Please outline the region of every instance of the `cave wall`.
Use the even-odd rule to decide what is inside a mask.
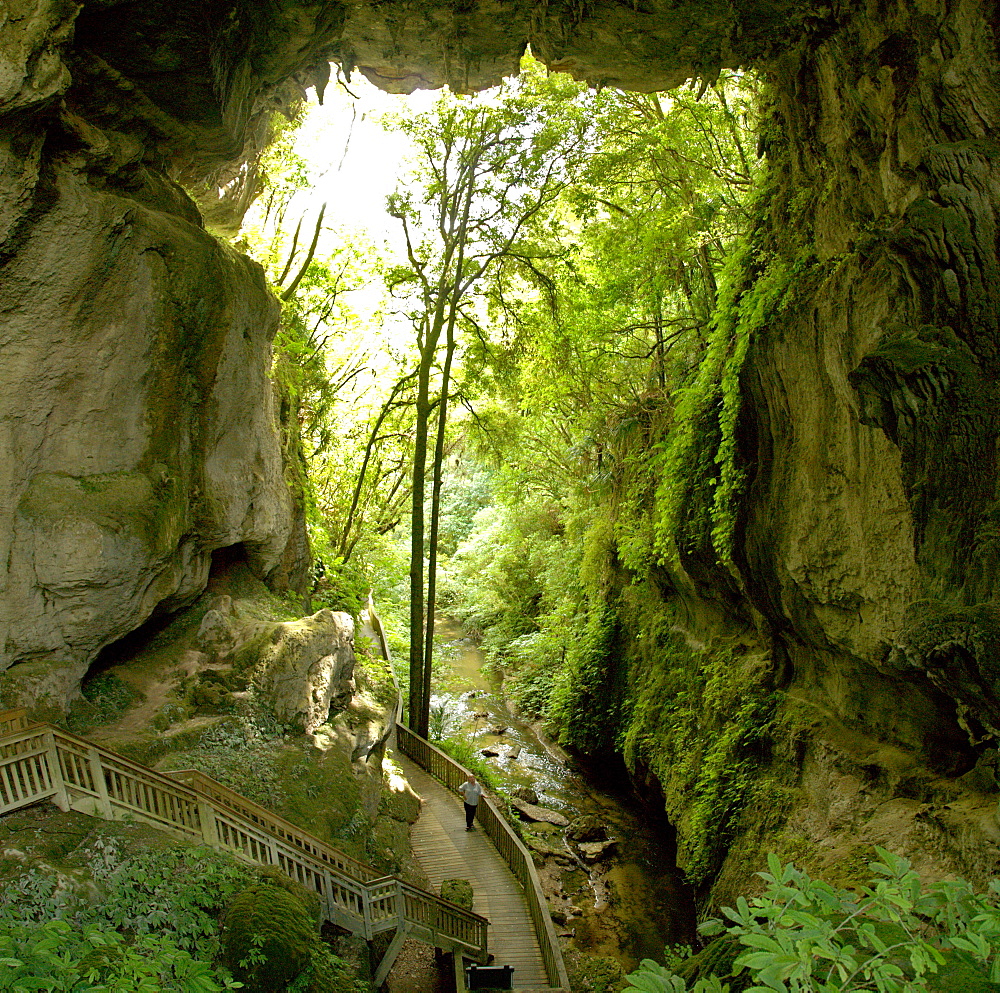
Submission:
[[[961,730],[969,746],[1000,731],[997,689],[997,443],[998,303],[1000,299],[997,210],[1000,194],[995,138],[1000,116],[1000,88],[995,9],[978,2],[916,3],[868,3],[823,40],[803,42],[774,60],[768,70],[773,96],[772,117],[764,131],[774,174],[771,225],[778,250],[812,256],[809,291],[752,343],[744,377],[746,409],[756,443],[743,454],[756,475],[744,507],[743,572],[748,594],[793,655],[799,679],[841,715],[919,750]],[[917,718],[890,701],[901,692],[928,701]],[[927,724],[940,695],[955,704],[937,717],[951,729]],[[885,689],[875,700],[860,690],[866,680]]]
[[[289,112],[309,84],[322,93],[335,59],[346,76],[357,70],[386,89],[401,92],[447,82],[460,91],[480,88],[515,70],[527,43],[553,66],[596,83],[655,90],[762,55],[816,18],[802,5],[745,0],[719,12],[696,0],[667,4],[553,2],[314,0],[10,0],[0,12],[0,369],[4,453],[0,538],[0,669],[13,669],[27,695],[64,703],[99,650],[148,619],[193,598],[204,586],[212,550],[239,543],[248,549],[258,571],[293,587],[308,564],[301,514],[286,486],[269,372],[270,344],[280,315],[258,268],[205,230],[232,234],[255,191],[257,154],[267,142],[274,113]]]
[[[280,310],[258,266],[206,232],[192,199],[150,157],[142,133],[95,126],[70,106],[74,3],[26,4],[19,22],[11,11],[3,28],[3,188],[0,302],[0,562],[0,670],[6,670],[4,702],[37,701],[64,708],[99,649],[138,627],[154,613],[170,612],[199,595],[207,582],[212,550],[241,543],[261,577],[288,567],[288,549],[301,544],[301,528],[285,476],[269,365]],[[302,577],[283,575],[285,585],[295,585]]]

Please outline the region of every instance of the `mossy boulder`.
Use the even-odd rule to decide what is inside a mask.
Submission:
[[[473,888],[467,879],[443,879],[441,886],[441,897],[467,910],[472,911],[474,897]]]
[[[317,940],[313,919],[300,899],[280,886],[263,883],[245,889],[233,900],[225,915],[223,938],[224,962],[249,993],[279,993],[311,964],[313,946]]]
[[[259,866],[254,870],[254,874],[260,884],[280,888],[291,895],[300,902],[317,930],[323,922],[323,904],[321,895],[288,876],[276,866]]]
[[[625,986],[624,973],[620,963],[615,959],[608,956],[592,955],[580,952],[573,952],[566,957],[571,989],[580,993],[619,993]]]
[[[260,657],[253,671],[252,682],[277,719],[289,727],[311,732],[348,705],[354,692],[354,623],[350,615],[323,609],[312,616],[274,625],[266,645],[258,642]],[[246,658],[239,656],[238,665],[245,664]]]

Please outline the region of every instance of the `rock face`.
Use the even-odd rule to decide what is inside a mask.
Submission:
[[[70,41],[77,6],[60,2],[17,3],[0,16],[0,276],[0,341],[2,393],[0,404],[0,671],[17,664],[57,666],[63,677],[45,695],[56,707],[64,705],[100,648],[131,632],[155,612],[168,613],[200,594],[207,580],[213,550],[239,545],[260,576],[278,568],[293,537],[293,504],[284,476],[270,372],[272,339],[280,313],[258,266],[205,232],[195,205],[174,182],[147,165],[147,135],[119,119],[117,128],[100,128],[61,102],[69,84]],[[37,700],[37,683],[26,669],[7,681]],[[132,109],[143,103],[133,91]]]
[[[310,732],[326,722],[331,714],[343,709],[349,703],[354,690],[354,623],[349,614],[324,609],[309,617],[276,625],[262,640],[267,646],[261,653],[262,657],[253,674],[252,680],[261,697],[279,720],[298,729]]]
[[[3,322],[0,343],[5,359],[2,405],[4,486],[0,504],[0,552],[8,566],[1,581],[0,636],[4,664],[26,659],[78,660],[83,672],[98,648],[128,633],[158,609],[167,611],[198,595],[207,580],[212,550],[242,542],[263,575],[276,565],[291,534],[291,504],[276,440],[274,406],[267,375],[277,310],[258,269],[191,224],[112,194],[94,195],[68,167],[51,177],[55,202],[4,268]]]

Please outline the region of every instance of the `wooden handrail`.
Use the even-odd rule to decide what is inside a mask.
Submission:
[[[493,799],[485,791],[478,806],[477,819],[524,889],[527,904],[534,926],[550,986],[566,991],[570,988],[568,975],[534,863],[525,845],[507,822]],[[445,753],[403,725],[398,723],[396,730],[399,749],[447,787],[454,791],[467,777],[470,772]]]
[[[359,880],[366,881],[382,878],[385,874],[325,843],[265,808],[234,791],[198,770],[168,770],[164,774],[238,813],[274,836],[287,842],[327,864],[333,866]]]
[[[10,710],[0,713],[0,736],[6,735],[15,731],[24,729],[29,723],[26,709],[17,709],[15,710]]]
[[[551,989],[569,991],[570,983],[558,940],[532,857],[519,837],[503,816],[491,797],[483,793],[478,817],[486,833],[523,887]],[[384,658],[389,662],[397,692],[397,721],[395,729],[396,747],[450,789],[455,790],[470,773],[456,761],[402,724],[402,698],[381,620],[377,614],[372,596],[370,592],[367,603],[369,620],[378,637]]]
[[[455,948],[483,963],[487,960],[488,920],[393,876],[379,876],[375,869],[349,857],[202,774],[188,773],[191,783],[159,773],[64,730],[43,724],[28,725],[24,714],[0,713],[0,735],[0,815],[49,798],[61,807],[112,819],[135,817],[257,863],[279,866],[286,874],[322,895],[326,918],[368,939],[390,927],[436,946]]]

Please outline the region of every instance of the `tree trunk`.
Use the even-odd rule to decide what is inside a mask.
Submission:
[[[421,705],[427,712],[421,719],[429,725],[429,704],[431,693],[433,650],[434,618],[436,606],[436,581],[437,551],[445,433],[447,425],[448,392],[450,383],[450,373],[455,349],[454,316],[452,312],[449,323],[446,355],[442,375],[434,456],[430,539],[428,545],[428,571],[423,683]]]
[[[425,344],[421,354],[418,376],[418,390],[414,436],[412,503],[411,509],[410,598],[409,693],[409,727],[423,738],[427,736],[428,726],[424,718],[424,708],[422,704],[423,666],[424,577],[423,572],[424,538],[424,500],[427,445],[427,427],[430,413],[429,394],[429,380],[434,351]]]

